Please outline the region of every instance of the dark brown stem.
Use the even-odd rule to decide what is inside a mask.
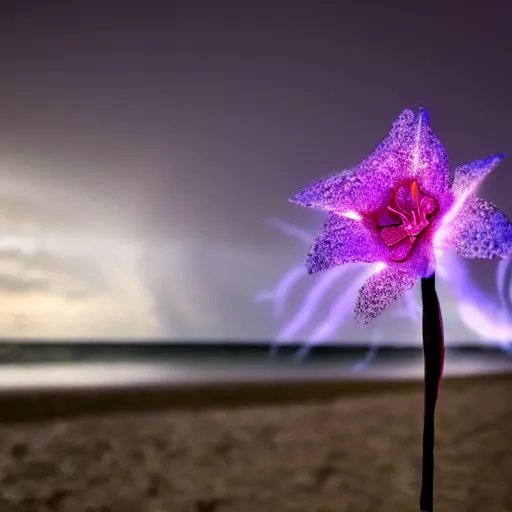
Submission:
[[[422,482],[420,502],[420,511],[425,512],[433,512],[433,496],[435,421],[435,408],[442,378],[444,363],[444,339],[442,315],[435,287],[435,273],[432,277],[421,279],[421,286],[423,307],[422,324],[424,367],[424,414],[423,447]]]

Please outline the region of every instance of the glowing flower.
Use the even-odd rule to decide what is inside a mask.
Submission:
[[[289,200],[293,203],[330,212],[321,232],[309,253],[306,264],[309,274],[343,264],[359,262],[380,263],[383,269],[373,274],[360,289],[355,310],[357,320],[367,323],[398,299],[420,279],[431,276],[435,270],[435,248],[451,248],[460,256],[468,258],[503,258],[512,255],[512,225],[507,217],[492,204],[476,196],[475,192],[482,179],[503,159],[504,155],[493,156],[459,167],[451,174],[446,150],[430,128],[428,114],[424,108],[416,114],[410,110],[403,111],[393,125],[388,136],[369,157],[354,168],[336,173],[312,184]]]

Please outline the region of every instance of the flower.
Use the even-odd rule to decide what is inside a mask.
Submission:
[[[512,255],[512,225],[508,218],[493,204],[476,196],[477,187],[488,173],[500,163],[505,155],[496,155],[459,167],[451,174],[446,150],[430,128],[427,111],[422,108],[416,114],[410,110],[404,110],[394,123],[388,136],[371,155],[354,168],[338,172],[312,184],[291,198],[292,203],[328,211],[329,215],[307,258],[306,266],[310,274],[343,264],[356,262],[379,263],[381,268],[368,279],[359,291],[355,311],[357,321],[368,323],[398,299],[420,279],[431,276],[435,270],[435,248],[452,249],[459,255],[468,258],[505,258]]]

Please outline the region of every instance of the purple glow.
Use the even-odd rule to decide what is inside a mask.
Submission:
[[[278,229],[283,233],[300,241],[306,245],[310,246],[312,237],[308,232],[281,219],[272,218],[267,220],[268,224]]]
[[[507,275],[512,275],[511,271],[512,269],[512,262],[505,260],[499,261],[496,277],[496,286],[500,303],[500,310],[503,311],[508,312],[512,310],[512,279],[507,279]],[[512,336],[509,343],[512,345]]]
[[[362,372],[367,368],[374,358],[378,351],[379,345],[379,331],[374,331],[372,338],[372,343],[365,356],[361,361],[355,364],[352,368],[353,371],[357,373]]]
[[[299,358],[307,356],[312,347],[326,342],[332,339],[341,325],[346,321],[353,307],[353,297],[361,286],[363,279],[368,276],[368,271],[362,278],[357,278],[353,280],[349,286],[345,288],[342,294],[334,302],[330,308],[326,318],[316,327],[308,339],[308,343],[304,345],[298,353]]]
[[[341,296],[330,308],[327,318],[318,325],[309,336],[299,336],[313,321],[319,310],[321,303],[325,301],[328,291],[338,284],[346,273],[347,267],[339,267],[328,272],[312,286],[300,308],[278,333],[276,344],[305,338],[307,342],[298,354],[301,358],[307,356],[312,345],[330,341],[348,319],[348,314],[352,307],[352,297],[367,274],[363,271],[360,278],[354,278],[352,287]],[[273,302],[275,318],[279,318],[284,310],[287,301],[292,293],[295,285],[304,273],[302,265],[291,268],[286,272],[273,289],[257,293],[254,300],[260,303],[266,301]],[[411,318],[415,321],[419,321],[420,315],[419,307],[412,293],[405,293],[406,309],[396,311],[396,316]],[[272,225],[286,234],[304,241],[304,236],[306,232],[284,221],[280,222],[274,221]],[[381,264],[377,264],[373,270],[376,271],[385,267]],[[308,245],[314,236],[309,235]],[[353,270],[359,267],[352,265]]]
[[[304,302],[292,319],[279,333],[277,337],[277,342],[289,341],[297,338],[301,329],[305,327],[312,318],[320,303],[329,289],[333,287],[336,282],[337,278],[341,277],[349,269],[345,267],[337,267],[327,274],[323,275],[307,294]]]
[[[259,303],[266,301],[270,301],[274,303],[274,314],[276,319],[278,319],[282,316],[287,298],[290,293],[297,282],[304,277],[304,270],[302,265],[291,268],[284,276],[283,276],[274,289],[261,291],[254,298],[254,302]]]
[[[441,282],[447,283],[454,294],[457,304],[458,316],[464,326],[480,337],[483,344],[500,342],[503,348],[509,350],[512,346],[512,315],[510,295],[512,289],[510,260],[503,260],[499,262],[496,275],[496,283],[498,302],[485,295],[471,279],[463,261],[450,252],[442,252],[438,250],[437,255],[436,273]],[[335,315],[337,306],[346,313],[347,304],[352,308],[353,301],[352,296],[347,297],[348,293],[343,293],[338,300],[328,306],[329,310],[325,319],[315,328],[315,319],[320,311],[320,306],[325,303],[327,292],[343,282],[346,273],[336,271],[348,267],[338,267],[325,273],[320,280],[313,283],[303,303],[288,322],[281,327],[277,343],[298,339],[305,340],[305,344],[298,354],[299,357],[306,357],[313,345],[332,341],[349,318],[347,314]],[[304,275],[302,264],[291,268],[271,291],[262,292],[273,305],[282,311],[294,292],[288,276],[298,270]],[[406,292],[400,302],[403,307],[392,312],[396,317],[419,322],[421,318],[420,306],[412,292]],[[374,329],[371,336],[373,343],[364,360],[356,365],[355,370],[362,370],[375,354],[380,336],[379,329]],[[365,277],[361,267],[355,271],[361,273],[352,280],[354,288]],[[287,222],[272,224],[279,230],[284,226],[291,227]],[[299,338],[299,334],[306,331],[311,325],[310,334]],[[306,233],[298,228],[287,232]],[[310,244],[314,235],[310,235]],[[448,347],[451,341],[447,339]]]
[[[404,110],[393,124],[388,136],[371,155],[354,168],[336,173],[310,185],[289,200],[293,203],[330,212],[307,257],[306,266],[309,274],[351,263],[385,263],[387,268],[370,276],[359,291],[355,309],[357,321],[367,324],[395,302],[420,279],[431,276],[435,271],[436,261],[435,254],[436,244],[451,248],[460,256],[468,258],[506,258],[512,254],[512,225],[507,217],[492,204],[477,197],[475,192],[482,179],[503,159],[502,154],[456,168],[452,180],[447,152],[431,129],[427,111],[422,108],[416,114],[410,110]]]
[[[467,327],[484,341],[499,342],[504,350],[511,346],[512,336],[511,312],[505,299],[506,294],[512,284],[506,281],[507,270],[510,266],[510,261],[504,260],[499,264],[496,275],[497,279],[498,304],[483,292],[472,282],[462,261],[452,254],[444,253],[442,256],[443,266],[449,268],[449,282],[454,293],[457,298],[457,306],[459,314]]]
[[[312,333],[309,339],[311,343],[316,344],[330,340],[336,332],[338,325],[346,320],[348,315],[352,309],[352,301],[353,293],[357,291],[361,285],[362,280],[355,278],[348,287],[346,287],[340,297],[334,301],[330,308],[327,316],[315,329]]]

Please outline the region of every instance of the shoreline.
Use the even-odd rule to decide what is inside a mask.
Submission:
[[[244,382],[240,383],[210,383],[169,386],[165,385],[152,385],[136,387],[105,387],[66,389],[28,389],[12,391],[0,390],[0,424],[48,421],[115,414],[148,413],[161,411],[204,410],[219,408],[233,409],[260,406],[273,406],[306,403],[325,403],[349,397],[388,393],[418,392],[423,389],[423,381],[412,379],[382,380],[349,379],[345,380]],[[442,389],[456,389],[462,386],[500,382],[512,384],[512,373],[499,373],[495,374],[443,378]]]

